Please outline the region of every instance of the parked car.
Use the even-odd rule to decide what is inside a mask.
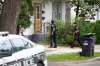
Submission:
[[[11,34],[10,34],[6,32],[0,32],[0,66],[47,66],[47,59],[45,51],[45,48],[43,46],[39,45],[36,44],[26,38],[22,36]]]

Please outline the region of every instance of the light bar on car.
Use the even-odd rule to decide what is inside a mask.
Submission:
[[[10,32],[0,32],[0,36],[7,36],[9,33]]]

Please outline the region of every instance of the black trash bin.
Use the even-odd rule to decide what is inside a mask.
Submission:
[[[94,56],[94,47],[96,40],[95,33],[89,33],[85,35],[84,35],[81,40],[82,40],[82,52],[79,54],[82,56]]]

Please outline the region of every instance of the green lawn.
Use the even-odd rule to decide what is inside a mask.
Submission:
[[[86,60],[96,57],[100,56],[100,53],[95,53],[94,57],[85,57],[81,56],[77,53],[66,53],[64,54],[57,54],[49,55],[48,57],[48,61],[73,61]]]

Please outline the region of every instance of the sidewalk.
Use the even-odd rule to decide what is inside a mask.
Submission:
[[[81,51],[81,48],[77,47],[71,48],[69,47],[59,46],[56,48],[47,48],[50,46],[46,45],[42,45],[45,47],[47,55],[56,54],[69,53],[73,53],[76,52],[74,53],[79,52]],[[100,52],[100,45],[95,45],[95,52]]]
[[[70,47],[59,46],[56,48],[47,48],[50,46],[46,45],[42,45],[45,47],[47,55],[57,54],[68,53],[76,53],[81,51],[82,49],[79,47],[70,48]],[[96,57],[88,60],[86,61],[91,62],[92,60],[92,62],[96,61],[100,61],[100,57]],[[95,45],[94,51],[96,52],[100,52],[100,45]]]

